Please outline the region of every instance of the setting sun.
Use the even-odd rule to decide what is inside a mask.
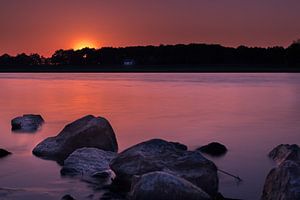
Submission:
[[[99,47],[94,43],[96,42],[92,42],[88,40],[82,40],[77,42],[76,42],[74,46],[74,50],[79,50],[87,47],[90,48],[95,48]]]

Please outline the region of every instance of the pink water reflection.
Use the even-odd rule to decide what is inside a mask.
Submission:
[[[259,197],[264,179],[268,171],[272,166],[266,156],[267,152],[276,145],[282,143],[294,143],[300,139],[298,122],[300,118],[300,74],[132,74],[0,74],[0,86],[1,90],[0,107],[0,146],[10,149],[23,159],[16,160],[12,157],[1,162],[0,169],[6,169],[8,165],[18,171],[21,163],[25,160],[32,160],[33,166],[23,169],[28,173],[17,177],[20,186],[29,186],[25,179],[30,176],[40,163],[44,163],[44,172],[40,170],[40,176],[45,176],[50,170],[52,174],[58,174],[59,170],[58,166],[50,164],[48,169],[45,161],[32,157],[31,150],[36,144],[47,137],[55,135],[68,123],[85,115],[90,114],[106,117],[111,123],[116,133],[119,144],[121,150],[142,141],[152,138],[161,138],[180,142],[186,144],[192,150],[201,145],[213,141],[223,142],[229,149],[229,153],[223,158],[214,160],[219,166],[241,176],[246,181],[241,185],[236,185],[232,179],[221,175],[221,190],[225,195],[236,198],[255,199]],[[47,122],[40,131],[35,134],[15,134],[10,131],[10,120],[14,117],[25,113],[37,113],[42,115]],[[4,170],[0,170],[0,175],[11,176]],[[59,175],[53,180],[48,177],[48,181],[60,181]],[[5,180],[0,180],[0,187],[6,186]],[[36,182],[44,187],[49,187],[49,183],[42,183]],[[14,186],[12,181],[9,186]]]

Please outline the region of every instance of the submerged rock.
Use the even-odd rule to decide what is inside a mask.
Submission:
[[[197,150],[210,155],[213,156],[221,156],[225,154],[226,154],[227,150],[227,148],[222,144],[215,142],[213,142],[201,147],[197,149]]]
[[[268,156],[275,161],[276,161],[277,164],[281,164],[283,161],[288,160],[300,160],[300,150],[299,146],[295,144],[291,145],[287,144],[283,144],[279,145],[270,152]]]
[[[265,181],[262,197],[261,200],[281,200],[300,199],[300,149],[298,145],[281,144],[275,148],[269,153],[269,157],[273,159],[277,163],[277,167],[273,168],[269,173]]]
[[[0,158],[6,157],[7,156],[11,154],[12,153],[4,149],[2,149],[0,147]]]
[[[79,176],[85,180],[89,181],[93,181],[97,182],[98,179],[102,182],[106,181],[110,183],[114,177],[114,172],[109,168],[109,164],[112,159],[116,157],[117,154],[113,152],[105,151],[95,148],[82,148],[73,152],[64,162],[64,164],[61,170],[61,174],[65,176]]]
[[[132,200],[164,200],[187,200],[185,199],[194,200],[206,200],[211,199],[209,195],[201,189],[194,185],[190,182],[184,179],[168,173],[164,172],[152,172],[143,175],[137,180],[133,183],[130,195]]]
[[[44,122],[44,120],[41,115],[25,114],[25,115],[17,117],[11,120],[11,124],[13,132],[14,131],[29,132],[33,132],[38,130],[38,128],[40,128]]]
[[[133,176],[138,175],[142,175],[150,172],[159,171],[163,171],[178,176],[187,180],[199,187],[206,192],[212,195],[216,194],[218,190],[218,183],[217,168],[214,163],[202,156],[200,152],[194,152],[183,150],[183,146],[162,140],[158,139],[154,139],[136,145],[120,153],[110,164],[111,169],[116,173],[118,182],[124,185],[131,185]]]
[[[63,130],[55,137],[50,137],[46,139],[37,145],[33,150],[33,154],[37,156],[49,159],[55,160],[61,163],[64,160],[73,152],[77,149],[85,147],[92,147],[101,149],[107,151],[118,152],[118,146],[115,134],[109,122],[105,118],[88,115],[69,124],[65,126]]]

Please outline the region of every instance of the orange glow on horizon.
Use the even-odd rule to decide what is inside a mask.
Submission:
[[[80,50],[86,48],[99,48],[99,45],[94,42],[90,40],[78,40],[74,43],[73,48],[75,50]]]

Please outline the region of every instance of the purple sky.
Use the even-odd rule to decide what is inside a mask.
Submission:
[[[0,54],[7,53],[14,55],[21,52],[32,53],[36,52],[48,56],[58,49],[79,48],[85,46],[97,47],[108,46],[149,45],[184,43],[217,43],[227,46],[237,46],[241,44],[251,46],[273,46],[278,45],[287,46],[294,40],[300,38],[300,0],[294,0],[174,0],[0,0]]]

